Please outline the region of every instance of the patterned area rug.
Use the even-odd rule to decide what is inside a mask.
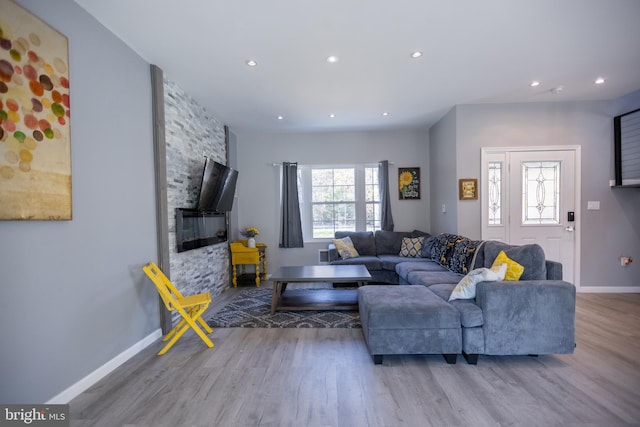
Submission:
[[[268,288],[244,289],[219,311],[206,322],[212,327],[276,328],[361,328],[359,316],[357,311],[326,310],[292,311],[277,311],[274,315],[270,315],[271,307],[271,299],[272,291]],[[319,292],[311,289],[299,290],[296,292]]]

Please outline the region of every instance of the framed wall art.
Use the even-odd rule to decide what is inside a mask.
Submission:
[[[68,67],[68,41],[66,37],[26,10],[11,1],[1,1],[0,6],[0,32],[2,36],[0,58],[0,220],[71,220],[72,214],[69,72]]]
[[[474,178],[464,178],[459,180],[459,200],[478,200],[478,180]]]
[[[400,200],[420,200],[420,168],[416,167],[411,167],[409,168],[398,168],[399,196]]]

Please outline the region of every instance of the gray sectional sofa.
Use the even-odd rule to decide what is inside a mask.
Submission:
[[[442,234],[437,236],[426,237],[419,257],[406,258],[388,253],[333,260],[334,264],[363,262],[377,278],[390,278],[389,284],[361,287],[358,291],[360,317],[366,343],[375,363],[382,363],[383,355],[412,354],[443,354],[448,363],[455,363],[457,354],[463,354],[468,363],[476,365],[479,355],[528,355],[573,353],[575,346],[575,287],[562,279],[562,265],[546,259],[540,245],[513,246],[497,241],[475,241],[453,234]],[[474,269],[491,266],[501,251],[525,268],[519,281],[485,281],[477,284],[475,298],[449,300],[453,290],[461,279]],[[417,233],[400,233],[396,237],[401,243],[403,238]],[[388,242],[393,232],[380,232]],[[356,248],[361,239],[351,238]]]
[[[335,239],[349,237],[360,255],[355,258],[342,259],[334,243],[329,245],[329,263],[335,265],[365,265],[372,277],[372,283],[378,283],[399,284],[399,277],[395,270],[397,264],[407,261],[408,257],[399,256],[403,237],[430,237],[430,234],[417,230],[410,232],[394,232],[386,231],[366,232],[347,232],[339,231],[335,233]],[[410,258],[419,262],[423,258]]]

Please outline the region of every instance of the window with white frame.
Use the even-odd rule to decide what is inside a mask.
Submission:
[[[299,165],[299,195],[301,210],[303,233],[306,240],[333,238],[336,231],[374,231],[380,229],[380,201],[378,179],[378,165],[327,165],[321,166]]]

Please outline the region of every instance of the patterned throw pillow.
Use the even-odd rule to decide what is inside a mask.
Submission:
[[[422,252],[422,248],[425,238],[423,237],[404,237],[402,241],[401,248],[399,255],[405,257],[420,257]]]
[[[500,252],[492,264],[492,268],[498,265],[503,264],[507,264],[507,269],[504,281],[518,281],[522,275],[524,271],[524,266],[513,260],[506,255],[505,251],[500,251]]]
[[[504,280],[507,268],[507,264],[501,264],[490,269],[486,268],[481,268],[475,269],[470,272],[464,277],[460,281],[456,286],[449,298],[449,302],[458,299],[473,299],[476,295],[476,285],[481,282],[486,281],[495,281]]]
[[[335,239],[332,241],[338,251],[340,255],[343,259],[347,259],[360,256],[357,250],[356,250],[350,237],[347,236],[341,239]]]

